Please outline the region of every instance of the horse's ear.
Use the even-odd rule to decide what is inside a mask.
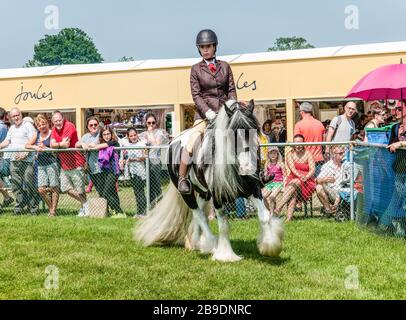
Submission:
[[[255,105],[254,101],[255,100],[251,99],[248,104],[247,108],[250,113],[254,113],[253,112]]]

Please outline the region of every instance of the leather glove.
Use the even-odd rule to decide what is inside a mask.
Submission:
[[[217,115],[214,111],[210,109],[211,110],[208,110],[205,114],[206,118],[210,121],[214,120],[215,119]]]

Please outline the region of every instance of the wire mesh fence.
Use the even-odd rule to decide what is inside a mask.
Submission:
[[[58,150],[48,150],[41,152],[31,151],[4,150],[1,155],[0,162],[0,191],[3,198],[1,209],[2,213],[21,214],[27,214],[72,215],[102,217],[109,216],[114,217],[141,216],[146,214],[147,208],[154,206],[166,189],[169,182],[169,177],[165,163],[161,161],[161,156],[159,150],[155,150],[155,154],[147,148],[128,147],[126,148],[112,148],[112,153],[100,150],[84,151],[80,149]]]
[[[261,169],[263,175],[272,179],[261,188],[265,203],[272,215],[283,216],[287,219],[309,217],[326,217],[341,221],[355,219],[360,225],[370,227],[384,233],[402,237],[406,237],[406,150],[398,150],[391,154],[384,145],[362,144],[355,145],[334,143],[288,143],[284,144],[260,144]],[[108,216],[115,217],[142,216],[161,199],[170,182],[166,161],[167,146],[157,147],[121,147],[106,155],[99,150],[85,151],[81,149],[50,149],[42,152],[6,149],[0,153],[0,212],[11,214],[29,214],[70,215],[104,217]],[[257,214],[253,205],[248,199],[239,198],[233,203],[228,204],[223,208],[230,218],[247,219]]]
[[[272,181],[266,184],[262,191],[265,202],[272,214],[279,216],[284,215],[288,221],[294,218],[311,216],[320,217],[330,217],[340,221],[351,220],[351,201],[356,194],[352,192],[354,185],[351,181],[353,171],[350,159],[350,149],[348,143],[340,144],[289,143],[287,144],[261,144],[261,166],[265,176],[273,176]]]
[[[361,172],[360,177],[363,181],[363,187],[356,200],[356,215],[357,223],[377,232],[404,238],[406,235],[406,150],[400,148],[393,153],[389,152],[386,145],[359,143],[354,150],[354,158],[355,166]]]
[[[145,147],[127,146],[113,149],[111,153],[95,150],[71,149],[67,150],[53,149],[41,152],[4,150],[1,160],[0,187],[3,198],[2,211],[6,213],[23,214],[35,214],[122,217],[143,215],[160,200],[170,181],[166,163],[167,146],[157,147]],[[286,216],[287,219],[310,216],[334,217],[339,221],[350,220],[351,200],[356,200],[357,193],[351,180],[352,172],[350,158],[350,149],[348,144],[272,144],[260,145],[261,167],[264,176],[271,176],[272,180],[263,187],[262,192],[266,205],[272,214]],[[230,218],[246,219],[256,215],[254,205],[247,199],[239,198],[233,203],[228,204],[223,208]]]

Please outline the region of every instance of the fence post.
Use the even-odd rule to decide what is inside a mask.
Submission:
[[[350,211],[351,221],[354,221],[355,219],[355,214],[354,187],[354,179],[355,181],[354,172],[354,154],[353,147],[354,147],[352,143],[349,144],[350,156],[350,169],[351,173],[350,182]]]
[[[150,209],[150,190],[151,192],[150,187],[150,164],[149,151],[150,151],[148,148],[147,152],[146,163],[146,193],[147,211],[151,210]]]

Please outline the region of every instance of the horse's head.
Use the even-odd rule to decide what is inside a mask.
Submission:
[[[259,128],[258,123],[253,113],[255,104],[251,99],[247,106],[242,106],[232,99],[226,102],[224,107],[226,112],[230,119],[228,127],[229,132],[233,134],[236,142],[236,146],[235,150],[237,162],[239,166],[239,171],[240,175],[254,175],[257,170],[258,158],[258,134]]]
[[[244,107],[239,104],[236,100],[229,100],[225,103],[224,107],[226,112],[230,119],[231,118],[232,118],[236,110],[239,110],[248,117],[252,117],[253,115],[253,111],[255,106],[254,101],[255,100],[251,99],[248,104],[248,105]]]
[[[256,119],[253,114],[254,102],[251,100],[247,107],[240,106],[235,100],[230,100],[220,109],[216,118],[209,126],[205,132],[205,136],[198,162],[207,164],[206,171],[206,180],[210,190],[214,192],[216,201],[220,203],[226,199],[230,201],[247,192],[244,187],[245,183],[243,176],[257,177],[257,164],[258,132],[259,128]]]

